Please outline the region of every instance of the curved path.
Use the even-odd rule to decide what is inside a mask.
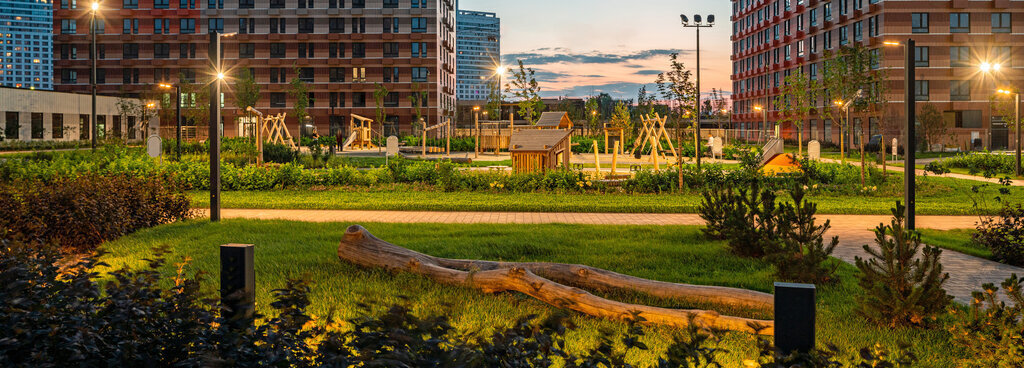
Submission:
[[[361,223],[379,222],[386,223],[440,223],[463,224],[483,223],[494,224],[548,224],[553,223],[603,225],[649,225],[662,226],[685,225],[703,225],[704,221],[697,214],[638,214],[616,213],[546,213],[524,212],[462,212],[323,210],[273,210],[251,209],[222,209],[222,218],[229,219],[292,220],[290,221]],[[942,263],[950,278],[945,288],[958,302],[967,303],[971,300],[971,292],[978,290],[985,283],[999,284],[1013,273],[1024,276],[1024,268],[1010,266],[949,250],[943,250]],[[887,223],[892,219],[888,216],[866,215],[821,215],[820,220],[830,220],[832,225],[829,236],[839,236],[840,244],[832,255],[852,264],[857,256],[867,256],[861,246],[874,243],[874,234],[871,230],[882,222]],[[973,227],[979,218],[968,216],[917,216],[917,223],[920,228],[943,230]],[[201,216],[208,216],[207,210],[201,210]]]

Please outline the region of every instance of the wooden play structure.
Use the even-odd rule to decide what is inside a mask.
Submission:
[[[668,153],[674,158],[678,158],[676,152],[673,142],[666,129],[667,116],[663,117],[657,112],[653,116],[645,114],[641,118],[642,128],[638,136],[633,145],[633,149],[630,154],[636,156],[644,150],[649,143],[652,147],[651,154],[651,160],[658,166],[659,156],[663,155],[666,162],[668,161]],[[663,140],[667,142],[667,151],[662,144]]]
[[[486,152],[493,151],[496,155],[502,150],[508,150],[511,137],[513,133],[514,114],[510,112],[510,120],[506,121],[499,120],[495,121],[477,121],[475,128],[475,134],[478,144],[478,152]]]
[[[373,126],[374,120],[360,116],[361,115],[351,114],[349,129],[350,135],[343,145],[341,150],[360,149],[380,149],[372,141],[374,133]]]
[[[287,128],[285,121],[287,113],[281,113],[276,115],[264,116],[260,115],[259,130],[263,141],[274,144],[283,144],[288,146],[293,149],[297,148],[293,138]]]
[[[560,165],[564,168],[568,168],[571,155],[571,130],[553,129],[522,129],[512,133],[510,150],[512,161],[513,171],[517,173],[523,173],[542,172],[555,169]]]
[[[556,129],[573,130],[573,124],[569,117],[567,112],[543,112],[535,125],[536,128],[541,129]]]
[[[617,150],[622,150],[625,140],[624,130],[622,127],[611,125],[605,122],[604,127],[604,150],[605,154],[609,154],[609,148],[614,147],[618,147]],[[621,151],[617,153],[622,153]]]
[[[450,155],[450,146],[452,131],[452,120],[448,117],[444,117],[440,123],[433,126],[424,128],[422,132],[422,138],[421,142],[422,146],[422,155],[426,157],[427,151],[427,133],[431,131],[437,131],[437,136],[446,140],[445,146],[442,152],[446,155]]]
[[[447,259],[416,252],[378,239],[361,226],[348,226],[338,246],[337,255],[340,259],[358,266],[413,273],[440,283],[477,289],[487,293],[519,292],[556,307],[565,308],[599,318],[627,319],[637,317],[649,324],[682,327],[694,326],[714,330],[725,330],[767,335],[774,335],[774,321],[753,319],[724,315],[712,310],[688,309],[677,309],[626,303],[605,299],[585,290],[616,290],[641,293],[659,298],[698,301],[707,305],[722,305],[747,309],[772,309],[775,300],[772,294],[743,289],[715,286],[681,284],[644,279],[583,265],[537,262],[502,262]]]

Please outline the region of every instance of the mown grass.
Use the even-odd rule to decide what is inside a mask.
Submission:
[[[443,192],[430,187],[403,185],[387,185],[371,188],[329,188],[321,190],[300,189],[251,192],[222,192],[222,208],[269,209],[370,210],[474,211],[556,212],[677,213],[696,213],[703,198],[699,193],[667,194],[581,193],[534,192],[524,193],[500,192]],[[981,186],[976,193],[971,189],[982,184],[966,180],[932,177],[920,177],[916,212],[921,215],[958,215],[995,214],[1001,207],[993,198],[1000,195],[996,185]],[[902,199],[902,194],[878,194],[840,195],[812,192],[807,198],[817,203],[820,214],[861,214],[888,215],[895,202]],[[209,207],[209,192],[196,191],[188,193],[196,207]],[[1024,187],[1011,187],[1009,197],[1024,198]]]
[[[154,247],[166,247],[172,251],[172,260],[191,257],[190,271],[204,271],[210,280],[218,280],[218,244],[245,243],[256,244],[257,310],[267,313],[271,290],[283,286],[286,278],[307,275],[314,281],[310,309],[314,315],[350,318],[361,314],[358,304],[372,305],[370,313],[380,313],[386,306],[405,302],[418,314],[445,314],[459,331],[486,335],[488,331],[509,326],[520,317],[537,314],[543,316],[562,311],[518,293],[484,294],[467,288],[442,285],[418,276],[358,267],[339,260],[336,255],[337,244],[348,224],[231,220],[216,224],[196,220],[145,230],[104,245],[104,260],[114,267],[142,267]],[[762,261],[732,256],[721,242],[705,241],[697,227],[525,225],[362,224],[380,238],[414,250],[442,257],[519,261],[543,261],[581,263],[641,277],[667,281],[737,287],[772,292],[772,267]],[[878,343],[894,348],[899,342],[912,345],[913,352],[931,367],[953,367],[964,352],[949,342],[949,336],[939,328],[932,330],[882,328],[871,325],[854,313],[854,299],[858,291],[852,265],[840,264],[840,284],[820,287],[817,320],[819,345],[834,344],[843,350],[843,356],[852,357],[858,348]],[[623,333],[626,326],[620,322],[594,318],[570,312],[571,320],[578,328],[567,335],[568,350],[577,351],[593,347],[601,330]],[[607,297],[627,302],[679,308],[711,308],[727,314],[770,319],[771,312],[736,309],[681,300],[664,300],[631,293],[602,293]],[[677,329],[651,326],[643,340],[653,351],[630,353],[630,361],[645,366],[650,365],[667,346],[669,338],[682,332]],[[719,346],[729,350],[727,367],[741,366],[739,361],[757,356],[753,337],[744,333],[724,333]],[[214,292],[216,281],[206,282],[207,291]]]
[[[990,249],[973,241],[972,236],[975,232],[975,229],[961,229],[945,230],[919,229],[922,236],[922,241],[926,244],[959,252],[981,258],[992,259],[993,255]]]

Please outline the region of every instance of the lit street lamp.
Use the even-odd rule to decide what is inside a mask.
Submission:
[[[99,9],[99,3],[94,1],[91,5],[91,16],[90,27],[91,43],[90,48],[91,70],[91,76],[90,80],[92,93],[91,98],[91,123],[90,127],[91,133],[91,149],[95,151],[97,143],[96,103],[97,97],[97,54],[96,31],[96,16]]]
[[[915,44],[914,39],[908,39],[904,42],[894,42],[890,41],[884,42],[884,46],[904,46],[905,61],[904,67],[905,71],[904,84],[905,89],[906,125],[904,130],[905,154],[904,172],[905,189],[904,187],[906,219],[907,228],[911,230],[915,229],[915,214],[916,200],[915,195],[916,185],[915,181],[916,169],[915,161],[916,149],[916,92],[915,88],[916,74],[916,66],[914,58]]]
[[[753,107],[754,110],[762,113],[763,117],[763,122],[761,127],[758,141],[759,141],[760,144],[762,138],[766,134],[765,131],[767,128],[767,109],[766,109],[759,105],[757,105]]]
[[[165,83],[160,83],[159,86],[160,88],[169,89],[173,88],[176,96],[175,100],[176,106],[176,113],[175,117],[176,121],[176,157],[178,161],[180,161],[181,155],[181,142],[182,138],[181,133],[181,97],[180,86],[176,84],[173,85]]]
[[[999,89],[998,93],[1010,96],[1013,96],[1015,105],[1014,104],[1016,131],[1016,136],[1015,173],[1017,177],[1021,176],[1022,145],[1021,138],[1022,140],[1020,113],[1020,103],[1021,97],[1019,92],[1010,91],[1010,90]]]
[[[480,150],[480,134],[479,117],[479,113],[481,109],[480,106],[473,106],[474,116],[474,120],[476,136],[474,140],[475,144],[474,158],[478,158]]]
[[[221,43],[220,38],[224,36],[233,37],[234,33],[222,34],[212,30],[209,34],[209,45],[208,54],[215,78],[210,84],[209,133],[210,175],[210,216],[212,222],[220,222],[220,201],[221,183],[220,160],[221,92],[221,85],[225,77],[221,63]]]
[[[701,126],[700,122],[701,116],[700,110],[701,108],[700,75],[701,70],[700,65],[700,28],[709,28],[714,25],[715,19],[715,15],[708,15],[706,24],[702,24],[702,19],[701,15],[693,15],[694,24],[690,24],[688,17],[681,14],[680,16],[683,28],[696,28],[696,77],[695,81],[696,97],[696,121],[695,128],[696,142],[695,147],[696,153],[695,155],[697,168],[700,169],[701,161],[701,147],[700,142],[701,136]],[[680,165],[679,170],[680,179],[679,181],[680,189],[682,186],[682,168]],[[680,144],[681,146],[682,138],[681,131],[678,132]],[[681,165],[682,155],[679,155],[679,162]]]

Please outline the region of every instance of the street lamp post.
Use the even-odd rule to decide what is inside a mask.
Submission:
[[[905,75],[904,79],[906,115],[906,125],[904,131],[905,150],[904,177],[905,212],[907,228],[911,230],[915,229],[915,214],[916,200],[915,195],[916,185],[915,181],[916,169],[915,163],[916,159],[916,92],[915,88],[916,72],[916,65],[914,59],[915,43],[914,39],[908,39],[904,42],[883,42],[887,46],[903,46],[905,55]]]
[[[474,125],[476,136],[474,140],[475,142],[474,158],[478,158],[480,150],[480,134],[479,117],[479,113],[481,109],[480,106],[473,106],[474,116]]]
[[[97,143],[96,105],[97,95],[97,60],[96,23],[96,14],[99,9],[99,2],[93,2],[91,6],[91,16],[90,27],[91,43],[90,48],[91,70],[91,121],[90,127],[91,141],[91,149],[95,151]]]
[[[497,120],[500,121],[502,116],[503,95],[502,86],[502,79],[503,75],[507,72],[507,68],[499,64],[495,69],[495,73],[498,79],[497,89],[498,93],[498,103]]]
[[[765,130],[767,129],[767,109],[759,105],[755,106],[754,105],[754,110],[762,113],[763,117],[763,121],[758,139],[759,143],[760,143],[765,134]]]
[[[220,160],[220,134],[219,127],[221,119],[221,107],[220,103],[221,83],[224,76],[221,66],[221,51],[220,34],[216,31],[210,31],[209,36],[209,46],[208,53],[214,76],[212,83],[210,84],[209,131],[210,179],[210,217],[212,222],[220,222],[220,193],[221,189]]]
[[[701,106],[700,77],[701,73],[700,62],[700,28],[709,28],[714,25],[715,15],[708,15],[706,24],[702,24],[702,17],[699,15],[694,15],[694,23],[690,24],[689,20],[686,15],[680,15],[683,28],[696,28],[696,78],[695,82],[696,92],[696,106],[695,110],[696,114],[695,133],[696,137],[695,154],[697,168],[700,169],[701,163],[701,144],[700,146],[701,130],[700,122],[701,116]],[[680,181],[679,179],[680,189],[682,186],[682,167],[679,168]],[[680,145],[682,145],[682,139],[681,132],[678,133]],[[682,155],[678,155],[680,165],[682,161]]]
[[[181,133],[181,100],[180,85],[176,84],[172,85],[170,84],[162,83],[158,86],[165,89],[173,88],[175,92],[176,96],[175,100],[176,106],[176,113],[175,117],[176,123],[176,157],[179,162],[181,158],[181,142],[182,138]]]

